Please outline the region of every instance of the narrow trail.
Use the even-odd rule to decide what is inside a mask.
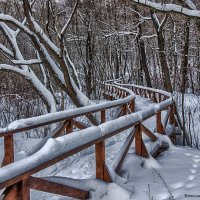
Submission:
[[[200,151],[191,148],[171,146],[169,150],[164,152],[156,160],[147,159],[146,162],[143,158],[135,156],[135,147],[130,148],[119,174],[127,181],[124,188],[133,192],[130,198],[136,200],[166,200],[173,199],[180,200],[187,199],[187,195],[199,195],[200,177]],[[66,177],[78,179],[91,179],[95,178],[95,164],[93,161],[95,158],[94,152],[82,158],[78,158],[71,164],[65,162],[61,162],[61,165],[48,174],[50,176]],[[122,142],[118,142],[112,145],[107,148],[106,156],[108,165],[112,163],[116,156],[123,142],[123,139]],[[55,200],[74,199],[69,197],[64,198],[60,196],[45,193],[36,191],[38,192],[33,192],[34,200],[39,198],[46,200],[51,198]],[[154,104],[153,102],[145,98],[138,96],[136,98],[136,111],[143,110]],[[154,116],[144,122],[147,127],[155,132],[155,128],[156,126]],[[193,199],[198,200],[200,197],[193,197]],[[163,116],[164,117],[166,113],[164,111]],[[45,177],[47,174],[45,171],[44,173]],[[122,135],[126,135],[125,131]],[[121,136],[121,139],[126,137]]]
[[[46,115],[33,118],[19,120],[12,123],[9,127],[0,130],[1,137],[7,138],[7,144],[12,144],[12,138],[7,136],[18,133],[25,130],[29,130],[58,122],[63,122],[55,130],[51,132],[47,138],[43,139],[41,145],[34,147],[33,153],[23,158],[29,150],[27,148],[38,142],[35,140],[25,140],[20,144],[19,138],[14,138],[15,147],[14,152],[10,152],[9,145],[5,146],[7,152],[4,157],[3,165],[0,169],[0,185],[2,189],[9,186],[14,186],[22,182],[25,186],[22,192],[26,196],[26,200],[30,199],[29,193],[31,192],[31,199],[53,199],[57,200],[68,199],[74,199],[66,196],[80,197],[84,199],[89,197],[95,200],[127,200],[131,199],[135,200],[171,200],[176,199],[181,200],[191,195],[195,198],[199,198],[198,189],[200,185],[200,151],[186,147],[182,147],[174,146],[171,141],[176,142],[176,135],[179,134],[174,103],[170,94],[164,91],[128,84],[123,85],[115,83],[105,84],[104,96],[112,100],[99,104],[90,106]],[[77,121],[77,117],[84,117],[92,113],[96,113],[100,118],[100,125],[89,127],[80,121]],[[5,195],[15,194],[19,196],[20,190],[14,191],[11,187]],[[106,116],[111,112],[117,112],[113,114],[113,119]],[[9,162],[15,152],[15,162]],[[40,190],[54,193],[54,194],[39,192]],[[3,144],[0,140],[0,149],[4,148]],[[64,130],[66,135],[59,137]],[[56,194],[64,195],[66,197],[62,197]]]

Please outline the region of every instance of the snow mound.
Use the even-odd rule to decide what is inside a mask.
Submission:
[[[116,184],[117,183],[109,183],[111,184],[107,184],[107,188],[103,187],[105,185],[100,185],[97,190],[96,192],[92,193],[91,198],[91,199],[98,200],[130,200],[132,194],[130,192]]]

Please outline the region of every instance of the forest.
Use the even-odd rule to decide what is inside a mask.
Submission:
[[[0,199],[9,200],[21,199],[25,200],[48,199],[63,200],[58,195],[64,196],[68,199],[74,198],[83,199],[106,200],[180,200],[191,197],[199,198],[200,150],[200,6],[199,0],[0,0],[0,165]]]
[[[1,120],[0,125],[4,127],[14,120],[67,109],[68,104],[80,107],[92,104],[92,101],[98,101],[101,97],[101,91],[102,81],[121,78],[126,82],[131,82],[136,84],[165,90],[174,94],[181,117],[183,128],[195,134],[194,123],[199,116],[200,68],[199,64],[200,56],[199,38],[200,25],[199,16],[195,16],[194,10],[198,11],[199,5],[198,1],[190,1],[180,0],[174,1],[174,5],[186,9],[185,14],[175,10],[165,11],[143,5],[133,0],[95,1],[91,0],[77,1],[64,0],[60,1],[49,0],[45,1],[40,0],[26,1],[9,0],[0,2],[0,32],[0,76],[1,80],[0,84]],[[190,105],[184,105],[187,100],[184,94],[191,95],[189,99]],[[189,14],[190,9],[194,14]],[[95,119],[90,119],[95,123]]]

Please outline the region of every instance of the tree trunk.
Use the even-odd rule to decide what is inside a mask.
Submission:
[[[170,78],[170,74],[168,66],[166,57],[165,52],[166,54],[165,47],[165,39],[164,39],[162,30],[160,30],[157,32],[158,36],[158,40],[159,54],[162,71],[162,73],[164,84],[164,86],[165,90],[171,93],[173,92]]]

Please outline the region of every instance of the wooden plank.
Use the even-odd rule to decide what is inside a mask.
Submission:
[[[78,121],[73,119],[73,125],[78,128],[82,130],[83,129],[89,128],[89,125],[85,124],[86,123],[80,122]]]
[[[142,124],[141,127],[142,125],[142,129],[146,135],[152,139],[152,141],[156,141],[157,139],[157,138],[147,127]]]
[[[105,180],[104,179],[104,171],[105,155],[105,141],[103,141],[98,143],[95,145],[95,149],[96,165],[96,178],[99,179]]]
[[[157,96],[156,98],[156,94],[157,93],[153,92],[153,100],[157,103],[158,103]]]
[[[131,112],[134,112],[135,110],[135,99],[131,100],[130,104],[130,108]]]
[[[106,110],[101,110],[101,123],[107,122],[106,121]]]
[[[142,128],[141,124],[139,124],[136,126],[135,139],[135,153],[138,155],[146,158],[149,157],[148,153],[142,138]]]
[[[4,139],[4,158],[2,164],[2,166],[4,166],[14,162],[14,148],[13,135],[7,135],[9,136],[5,136]]]
[[[119,173],[120,170],[124,160],[129,150],[134,139],[135,129],[132,131],[132,135],[125,149],[124,148],[124,153],[123,151],[122,156],[115,170],[117,174],[118,173]]]
[[[125,115],[127,115],[127,105],[126,104],[122,106],[123,114],[122,112],[123,117]]]
[[[156,131],[161,134],[164,134],[164,130],[161,120],[161,112],[157,112],[156,117]]]
[[[29,182],[29,178],[24,178],[22,182],[22,194],[23,200],[30,200],[30,193]]]
[[[6,200],[19,200],[23,199],[20,197],[22,196],[21,191],[21,182],[20,182],[17,184],[13,185],[6,188],[2,194],[3,198],[1,199]]]
[[[112,181],[112,179],[110,175],[109,170],[106,164],[104,162],[104,181],[108,183],[111,183]]]
[[[66,128],[66,134],[68,134],[72,132],[73,132],[73,120],[71,119],[66,121],[68,121],[68,124]]]
[[[28,180],[28,187],[32,189],[41,191],[51,193],[60,195],[65,196],[67,196],[80,199],[88,199],[89,197],[89,191],[87,191],[75,188],[68,186],[53,182],[45,180],[40,178],[30,177]]]
[[[163,100],[163,95],[159,93],[159,101],[162,102]]]
[[[104,172],[105,156],[105,140],[100,142],[95,145],[95,149],[96,165],[96,177],[97,179],[101,179],[104,180]],[[106,114],[105,110],[102,110],[101,113],[101,123],[104,123],[106,120]]]
[[[64,123],[60,125],[53,136],[53,138],[55,138],[61,135],[62,133],[62,131],[63,133],[66,127],[67,127],[69,122],[67,121],[69,120],[65,121]]]

